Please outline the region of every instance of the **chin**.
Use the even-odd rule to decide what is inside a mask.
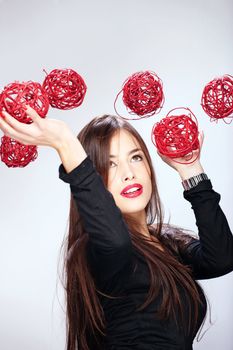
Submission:
[[[145,211],[146,206],[142,206],[138,207],[134,206],[136,207],[133,207],[129,209],[129,207],[120,209],[121,210],[123,214],[135,214],[133,215],[139,214],[143,211]]]

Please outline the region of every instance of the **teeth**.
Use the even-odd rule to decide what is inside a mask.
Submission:
[[[135,191],[135,188],[132,188],[127,191],[123,193],[130,193],[135,192],[140,189],[138,188],[137,187]]]

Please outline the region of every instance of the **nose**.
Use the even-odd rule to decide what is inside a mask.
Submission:
[[[131,180],[135,178],[134,172],[132,170],[128,164],[127,167],[126,165],[122,171],[122,182],[128,181]]]

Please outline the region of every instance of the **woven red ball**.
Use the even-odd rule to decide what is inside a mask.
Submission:
[[[143,72],[137,72],[132,75],[124,82],[122,90],[118,94],[115,101],[114,106],[116,113],[119,115],[116,109],[116,102],[120,93],[123,91],[123,101],[127,109],[130,114],[137,115],[141,118],[149,117],[160,111],[162,107],[164,102],[163,85],[161,80],[154,72],[148,71]]]
[[[198,127],[196,118],[192,112],[188,108],[184,108],[189,111],[189,115],[185,114],[178,115],[174,115],[174,110],[180,108],[175,108],[168,113],[166,117],[159,122],[155,123],[152,130],[152,141],[155,145],[160,153],[170,158],[177,158],[186,156],[186,161],[190,160],[193,155],[193,151],[199,148],[198,131]]]
[[[47,75],[42,85],[47,93],[49,100],[50,104],[52,107],[64,110],[76,108],[82,104],[87,88],[85,83],[82,77],[78,73],[71,69],[54,69]]]
[[[213,120],[222,119],[230,116],[233,112],[233,77],[229,75],[225,75],[219,78],[216,78],[209,82],[205,87],[202,94],[201,103],[203,109]]]
[[[36,82],[29,81],[20,83],[18,82],[11,83],[6,86],[2,92],[0,96],[0,110],[4,109],[11,115],[20,122],[28,124],[32,123],[32,119],[26,114],[26,109],[25,105],[29,105],[43,118],[45,117],[48,111],[49,107],[49,101],[47,96],[40,84]]]
[[[5,135],[1,138],[0,152],[1,160],[9,167],[24,167],[28,165],[28,164],[36,159],[38,155],[37,150],[37,146],[31,145],[24,145],[17,141]]]

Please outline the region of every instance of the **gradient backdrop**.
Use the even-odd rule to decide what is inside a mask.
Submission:
[[[96,1],[62,0],[0,0],[0,89],[10,82],[31,80],[42,82],[45,76],[43,69],[50,71],[55,68],[74,68],[85,78],[88,89],[83,105],[76,110],[66,111],[50,110],[48,116],[66,121],[75,134],[96,115],[114,112],[113,105],[114,99],[124,80],[133,73],[140,70],[154,70],[163,81],[166,100],[161,113],[146,120],[131,122],[144,138],[151,152],[167,219],[171,216],[171,222],[196,231],[195,220],[189,204],[183,198],[183,192],[178,174],[160,160],[150,139],[151,127],[173,107],[186,106],[192,109],[205,133],[202,157],[203,167],[211,179],[215,189],[222,196],[221,205],[227,216],[231,227],[233,222],[232,205],[232,186],[233,170],[232,166],[233,124],[228,125],[223,122],[211,123],[200,106],[201,93],[205,84],[216,76],[228,73],[233,75],[233,49],[232,45],[233,27],[232,23],[233,5],[232,0],[198,0],[194,1],[186,0],[100,0]],[[59,157],[54,150],[47,147],[39,147],[39,155],[36,161],[23,168],[8,168],[4,163],[0,164],[0,350],[63,350],[65,345],[65,322],[63,289],[59,280],[59,252],[67,227],[70,194],[69,187],[58,178]],[[202,282],[211,304],[213,324],[200,343],[194,342],[194,349],[233,350],[232,320],[233,310],[233,273],[219,278]],[[202,333],[210,326],[207,319]],[[119,110],[124,113],[120,99]]]

